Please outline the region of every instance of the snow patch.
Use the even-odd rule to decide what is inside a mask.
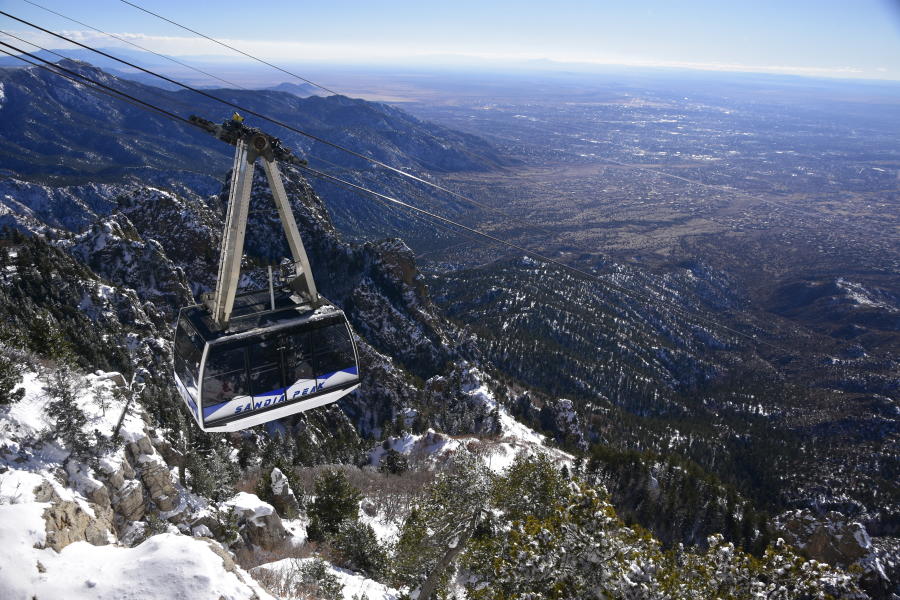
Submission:
[[[399,541],[399,534],[400,526],[399,522],[394,522],[381,515],[370,516],[361,511],[359,517],[359,521],[370,526],[373,530],[380,543],[388,545]]]
[[[875,299],[872,291],[868,290],[860,284],[848,281],[842,278],[838,278],[835,283],[845,291],[847,297],[858,305],[886,309],[892,312],[897,312],[897,308],[890,306],[886,303]]]
[[[226,600],[244,600],[255,595],[262,600],[274,599],[237,566],[227,571],[222,557],[213,550],[209,543],[181,535],[169,533],[153,536],[134,548],[111,546],[94,546],[84,541],[71,544],[58,553],[48,548],[35,548],[34,543],[43,543],[43,504],[0,506],[0,535],[4,541],[0,548],[0,598],[65,598],[69,600],[98,600],[128,598],[140,598],[144,600],[170,600],[174,598],[222,598]]]
[[[362,598],[370,600],[397,600],[400,596],[400,592],[376,581],[350,571],[329,565],[329,570],[343,587],[343,596],[345,600],[352,600]],[[265,570],[273,572],[289,573],[306,563],[321,560],[316,558],[294,559],[289,558],[261,565],[255,569]]]
[[[515,419],[504,407],[499,404],[487,385],[483,374],[473,368],[466,372],[468,382],[463,385],[461,391],[470,397],[473,404],[481,404],[491,411],[496,410],[501,428],[500,439],[482,439],[472,436],[448,436],[430,429],[423,434],[405,433],[401,436],[389,438],[370,451],[370,464],[377,467],[388,450],[393,450],[410,458],[411,462],[419,462],[426,465],[435,465],[452,453],[471,444],[477,444],[481,455],[489,469],[498,473],[508,468],[520,453],[531,455],[541,452],[548,455],[559,464],[571,465],[574,460],[573,456],[558,449],[547,446],[545,437]]]
[[[257,519],[273,514],[275,510],[273,506],[265,502],[255,495],[245,492],[240,492],[223,504],[228,507],[233,507],[236,513],[247,515],[246,518],[255,525],[264,526],[264,523]]]

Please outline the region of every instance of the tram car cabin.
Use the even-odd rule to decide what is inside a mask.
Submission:
[[[278,161],[302,165],[306,162],[294,156],[278,139],[243,124],[243,119],[237,114],[220,126],[194,115],[190,121],[219,139],[236,147],[215,292],[207,295],[204,303],[180,309],[174,340],[174,374],[177,389],[202,430],[217,432],[236,431],[334,402],[359,387],[357,352],[345,314],[318,294],[311,267],[281,179]],[[254,170],[255,163],[261,160],[292,256],[293,274],[277,290],[269,267],[269,289],[237,294]]]
[[[220,432],[236,431],[334,402],[359,387],[357,351],[349,324],[342,310],[327,304],[314,310],[286,289],[273,296],[267,290],[237,295],[230,324],[224,329],[217,326],[204,304],[181,308],[176,330],[174,356],[176,385],[189,410],[203,431]]]

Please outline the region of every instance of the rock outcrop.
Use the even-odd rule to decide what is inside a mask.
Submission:
[[[245,492],[241,492],[225,503],[226,507],[233,509],[237,521],[242,542],[250,547],[255,546],[267,551],[272,551],[284,542],[290,535],[284,528],[280,517],[273,506],[261,500],[256,495]]]
[[[50,503],[43,515],[46,526],[46,546],[58,551],[75,542],[86,541],[94,545],[105,545],[115,540],[113,533],[113,512],[110,507],[93,503],[87,504],[73,500],[63,499],[49,482],[44,482],[34,490],[35,501]]]
[[[832,511],[821,517],[817,517],[808,509],[786,512],[778,518],[779,532],[789,544],[801,550],[811,558],[831,564],[846,567],[864,557],[872,551],[872,542],[864,526],[860,523],[847,520],[842,513]]]
[[[821,516],[816,516],[808,509],[798,509],[781,514],[775,519],[779,534],[788,542],[810,558],[846,569],[854,565],[863,571],[861,582],[866,590],[876,598],[888,597],[889,579],[878,553],[864,525],[847,518],[841,512],[831,511]]]
[[[194,303],[188,282],[182,269],[178,268],[168,257],[159,243],[155,239],[144,240],[137,229],[123,213],[115,213],[93,224],[91,228],[75,238],[70,253],[106,280],[120,286],[135,290],[143,302],[150,302],[155,309],[164,313],[167,321],[172,321],[178,308]],[[148,306],[147,313],[152,312]]]
[[[292,519],[297,517],[300,512],[300,507],[293,491],[287,478],[279,468],[276,467],[272,469],[270,477],[270,482],[272,494],[272,503],[277,512],[285,518]]]

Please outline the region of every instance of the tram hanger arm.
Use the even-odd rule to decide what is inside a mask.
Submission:
[[[239,280],[255,164],[258,159],[262,159],[264,171],[275,202],[297,272],[289,285],[314,308],[320,306],[323,301],[317,290],[309,261],[290,206],[277,163],[281,161],[303,166],[307,164],[305,160],[295,157],[278,139],[259,130],[245,125],[239,114],[235,113],[231,120],[219,125],[197,116],[190,116],[190,122],[219,139],[236,146],[215,291],[204,299],[214,322],[221,327],[227,327],[232,313]]]
[[[296,156],[283,144],[279,138],[270,135],[258,129],[244,125],[242,117],[236,113],[233,117],[220,125],[196,115],[189,116],[189,121],[218,139],[236,147],[239,140],[245,140],[253,148],[252,140],[258,136],[262,136],[268,144],[262,144],[256,147],[265,147],[263,154],[266,159],[289,163],[300,166],[304,166],[308,164],[306,160]]]

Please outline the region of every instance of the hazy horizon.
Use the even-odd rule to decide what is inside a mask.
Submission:
[[[337,1],[310,9],[290,3],[275,3],[262,7],[256,18],[233,18],[246,13],[246,6],[235,2],[185,4],[166,0],[147,7],[161,15],[259,57],[285,65],[314,64],[401,68],[440,67],[455,68],[517,68],[538,64],[548,69],[655,68],[782,74],[849,79],[900,81],[900,13],[895,2],[877,0],[849,3],[835,1],[790,3],[760,2],[750,6],[730,5],[696,0],[679,4],[646,0],[625,6],[566,1],[547,6],[533,1],[481,3],[465,1],[447,7],[401,0],[374,4]],[[76,7],[59,0],[43,0],[40,5],[157,52],[192,60],[241,59],[237,54],[123,3],[107,0]],[[130,47],[23,0],[4,1],[4,10],[92,46]],[[43,46],[60,41],[7,18],[2,28]]]

